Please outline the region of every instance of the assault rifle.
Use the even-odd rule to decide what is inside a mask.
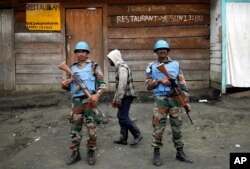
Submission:
[[[70,69],[65,62],[64,60],[58,67],[60,69],[70,74],[73,79],[84,93],[88,98],[91,98],[92,96],[88,89],[84,84],[84,82],[80,79],[78,74],[76,74]],[[96,106],[97,110],[101,113],[104,118],[106,118],[106,115],[101,111],[97,105]],[[106,119],[107,120],[103,119],[103,123],[107,123],[106,121],[108,120]],[[79,89],[74,89],[73,92],[77,91]]]
[[[189,114],[190,110],[187,105],[187,104],[184,99],[182,95],[181,95],[179,91],[178,86],[173,78],[171,78],[170,74],[169,74],[164,65],[164,63],[161,63],[161,64],[157,66],[157,69],[160,71],[167,77],[171,84],[172,90],[173,88],[174,93],[176,96],[181,105],[182,106],[183,106],[190,121],[193,126],[193,123],[191,118]]]

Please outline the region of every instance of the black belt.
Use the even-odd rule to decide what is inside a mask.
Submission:
[[[79,96],[73,97],[73,100],[83,100],[89,98],[85,95],[81,96]]]

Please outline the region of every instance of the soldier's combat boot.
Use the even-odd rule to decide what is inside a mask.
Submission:
[[[160,154],[160,148],[154,148],[154,152],[153,163],[155,166],[160,166],[161,165]]]
[[[118,144],[127,145],[128,133],[128,129],[126,127],[122,126],[121,125],[120,132],[120,136],[119,140],[112,141],[114,142],[112,143]]]
[[[90,150],[89,148],[87,156],[87,160],[89,165],[95,165],[95,150]]]
[[[177,152],[176,155],[176,159],[180,161],[189,163],[193,163],[193,161],[184,153],[183,148],[184,147],[179,147],[181,148],[176,148]]]
[[[74,164],[75,163],[81,160],[81,158],[79,150],[76,150],[72,152],[72,155],[71,155],[66,163],[68,165]]]
[[[129,127],[129,130],[134,137],[134,140],[129,144],[132,146],[137,145],[143,138],[143,137],[138,127],[134,124],[133,125]]]

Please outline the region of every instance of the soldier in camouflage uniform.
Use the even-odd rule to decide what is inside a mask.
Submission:
[[[177,61],[171,60],[168,56],[170,49],[168,42],[164,40],[158,40],[154,46],[154,51],[158,56],[158,61],[149,64],[146,70],[146,85],[148,90],[154,90],[154,106],[152,119],[152,123],[154,130],[153,132],[152,147],[154,147],[154,153],[153,164],[157,166],[161,166],[160,153],[160,149],[163,145],[162,141],[162,137],[166,126],[167,121],[167,117],[169,114],[171,129],[172,127],[172,139],[175,147],[177,151],[176,158],[178,160],[186,162],[193,163],[193,161],[183,152],[183,148],[184,144],[182,140],[182,134],[181,130],[182,122],[182,111],[180,103],[177,100],[173,93],[170,82],[164,74],[157,69],[157,67],[160,63],[164,63],[165,67],[169,73],[176,82],[182,93],[184,95],[188,98],[188,94],[189,92],[186,86],[185,80],[181,70]],[[191,107],[188,103],[187,105],[191,110]]]
[[[80,87],[74,82],[72,78],[66,80],[62,80],[62,88],[66,89],[71,91],[72,99],[72,106],[70,115],[71,133],[71,139],[72,145],[71,143],[70,149],[72,150],[72,154],[67,163],[69,165],[73,164],[82,159],[79,151],[82,138],[82,133],[81,135],[82,130],[83,120],[85,118],[89,138],[86,145],[88,150],[87,160],[89,165],[95,165],[95,158],[96,142],[97,138],[96,133],[96,123],[98,120],[94,110],[97,102],[98,102],[99,98],[106,88],[106,84],[103,79],[103,74],[100,67],[96,62],[92,61],[87,57],[90,51],[89,45],[86,42],[82,41],[76,44],[74,52],[78,58],[78,62],[71,65],[70,67],[73,72],[78,74],[80,79],[84,82],[84,84],[93,96],[89,99]]]

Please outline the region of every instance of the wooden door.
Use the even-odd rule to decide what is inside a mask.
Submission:
[[[74,53],[74,49],[75,45],[78,41],[86,41],[89,45],[91,49],[90,51],[89,58],[92,60],[96,61],[102,68],[103,69],[104,64],[103,43],[103,34],[102,30],[103,26],[102,21],[102,9],[97,8],[96,10],[80,9],[66,9],[66,48],[67,54],[66,63],[69,65],[77,61],[77,59]]]

